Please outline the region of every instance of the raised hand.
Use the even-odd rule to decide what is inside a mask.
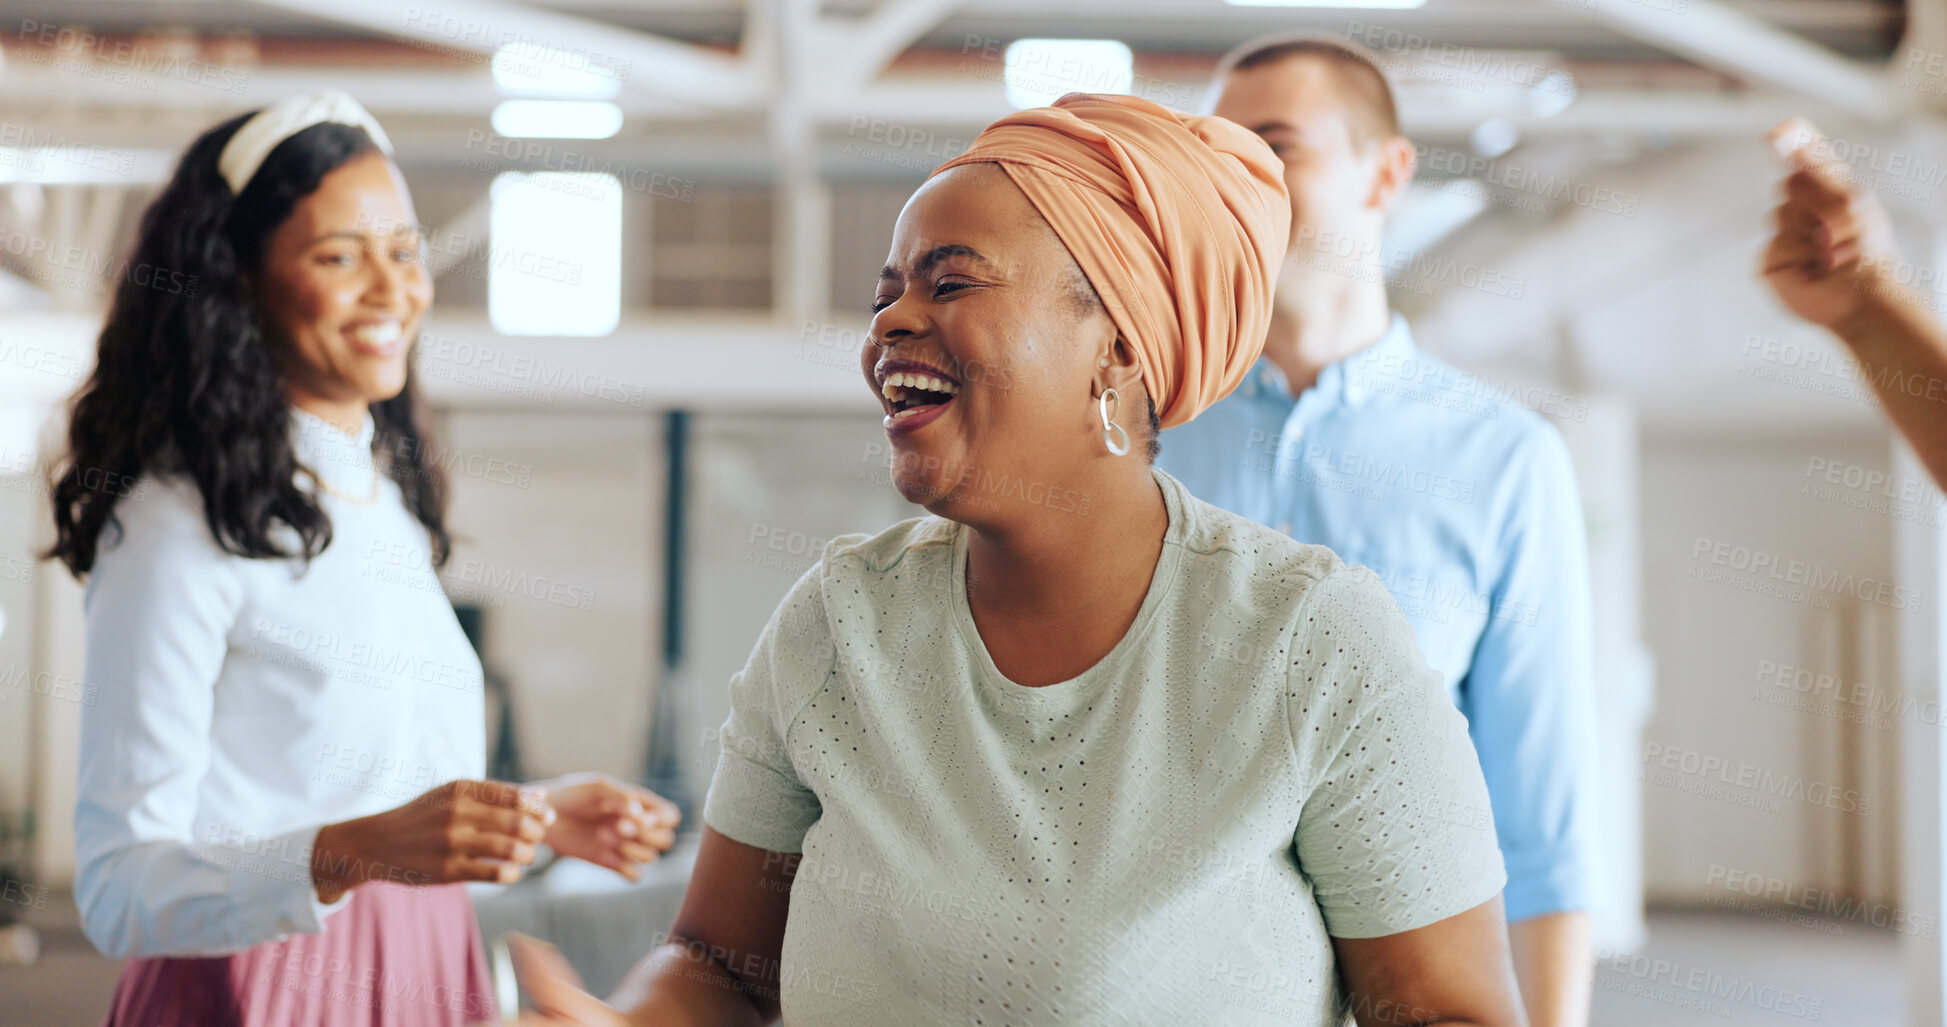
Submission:
[[[1764,254],[1763,275],[1786,306],[1796,315],[1831,330],[1859,360],[1859,379],[1870,382],[1883,408],[1939,486],[1947,489],[1947,333],[1940,320],[1941,296],[1926,286],[1939,269],[1913,266],[1902,261],[1893,237],[1890,218],[1871,192],[1852,186],[1843,169],[1824,157],[1817,129],[1801,118],[1789,119],[1768,133],[1775,150],[1795,167],[1785,183],[1786,201],[1775,212],[1777,232]]]
[[[1874,195],[1850,182],[1844,169],[1823,155],[1823,137],[1809,121],[1792,117],[1766,133],[1776,153],[1794,168],[1784,182],[1786,200],[1773,211],[1775,234],[1763,256],[1763,276],[1783,302],[1796,316],[1834,330],[1870,303],[1900,289],[1886,273],[1899,256],[1889,216]]]

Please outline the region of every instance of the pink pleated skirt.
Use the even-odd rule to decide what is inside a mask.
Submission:
[[[348,903],[327,918],[322,934],[294,936],[228,956],[200,958],[142,958],[125,964],[106,1027],[453,1027],[497,1021],[497,1009],[472,908],[463,884],[413,888],[379,881],[355,889]]]

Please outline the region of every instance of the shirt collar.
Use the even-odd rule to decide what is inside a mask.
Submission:
[[[375,422],[368,410],[356,436],[347,434],[342,428],[293,405],[291,409],[292,441],[293,450],[299,464],[335,488],[361,496],[370,490],[374,475],[372,445],[375,434]]]
[[[1370,395],[1373,376],[1380,373],[1381,366],[1411,359],[1417,351],[1406,321],[1402,315],[1393,312],[1387,329],[1377,340],[1352,354],[1323,368],[1312,390],[1329,400],[1342,402],[1357,407]],[[1261,356],[1247,378],[1247,387],[1252,398],[1276,398],[1292,402],[1286,379],[1275,363]]]
[[[1404,317],[1394,312],[1388,328],[1377,341],[1326,369],[1337,373],[1344,402],[1356,408],[1373,392],[1372,385],[1377,376],[1389,373],[1386,369],[1390,367],[1395,374],[1400,364],[1413,358],[1418,352]]]

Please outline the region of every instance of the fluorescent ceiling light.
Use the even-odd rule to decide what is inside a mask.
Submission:
[[[1117,40],[1028,38],[1010,43],[1005,53],[1004,78],[1007,100],[1018,109],[1047,106],[1068,92],[1128,93],[1133,82],[1133,54],[1128,46]]]
[[[565,51],[543,46],[513,43],[498,48],[490,66],[497,86],[505,94],[570,99],[611,99],[619,95],[626,71],[617,69],[600,56],[581,51]]]
[[[598,336],[612,334],[620,319],[622,192],[618,178],[605,174],[541,172],[498,174],[490,190],[488,296],[489,318],[495,329],[505,335]]]
[[[622,110],[613,103],[586,101],[506,100],[497,105],[492,114],[492,128],[499,136],[514,138],[603,139],[613,137],[621,129],[624,118]]]

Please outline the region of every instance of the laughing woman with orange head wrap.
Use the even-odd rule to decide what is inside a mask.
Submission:
[[[896,488],[935,515],[833,542],[787,596],[736,679],[696,871],[671,940],[642,963],[607,1006],[576,990],[553,952],[520,949],[536,1023],[791,1024],[1338,1024],[1348,1010],[1363,1023],[1519,1023],[1498,895],[1504,879],[1483,782],[1463,723],[1419,654],[1406,622],[1374,574],[1201,502],[1148,464],[1157,427],[1186,422],[1234,386],[1258,355],[1290,216],[1274,155],[1254,135],[1223,119],[1181,117],[1138,99],[1071,94],[1055,106],[1004,117],[920,188],[900,216],[877,292],[864,372],[885,406]]]

